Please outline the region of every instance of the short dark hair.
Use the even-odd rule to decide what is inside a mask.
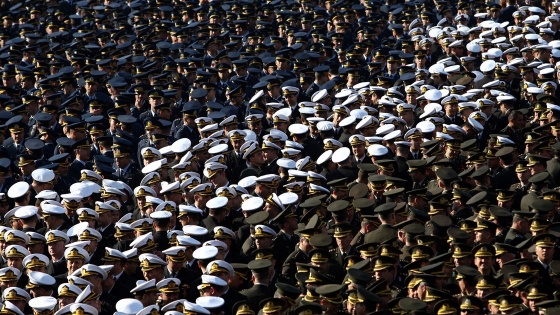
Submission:
[[[155,226],[160,227],[158,228],[163,228],[168,226],[170,222],[170,219],[158,219],[153,221]]]
[[[518,110],[512,110],[508,116],[508,121],[512,121],[519,115],[523,115],[523,113],[522,113]]]

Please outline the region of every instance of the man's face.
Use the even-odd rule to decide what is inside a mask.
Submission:
[[[7,266],[15,268],[21,271],[23,270],[23,262],[22,264],[23,259],[21,258],[8,258],[7,261]]]
[[[150,292],[143,294],[146,296],[146,300],[145,302],[149,304],[155,304],[157,301],[157,296],[158,298],[157,292]]]
[[[274,217],[280,213],[279,208],[275,206],[270,203],[266,202],[268,203],[265,203],[263,210],[269,213],[270,217]]]
[[[220,171],[209,179],[212,184],[218,187],[224,183],[227,182],[227,178],[224,176],[225,174],[223,170],[220,170]],[[225,182],[221,180],[225,178]]]
[[[549,263],[551,261],[554,254],[554,247],[550,247],[536,246],[536,252],[537,258],[541,261],[545,263]]]
[[[418,69],[425,69],[426,61],[427,61],[426,57],[422,56],[417,56],[414,61]]]
[[[88,161],[90,158],[91,153],[91,149],[88,145],[87,147],[83,147],[79,148],[76,150],[79,154],[81,159],[84,161]]]
[[[401,118],[407,122],[407,124],[412,124],[414,120],[414,115],[412,111],[408,110],[403,112],[402,112],[399,114],[400,118]]]
[[[272,237],[257,237],[256,239],[255,237],[255,242],[257,249],[266,249],[271,247],[272,243]]]
[[[377,127],[368,127],[364,128],[362,128],[358,131],[365,137],[369,137],[374,136],[377,130]]]
[[[136,197],[138,208],[140,209],[144,209],[144,207],[146,203],[146,198],[143,196],[138,196]]]
[[[98,222],[100,226],[106,226],[110,224],[111,222],[110,212],[104,212],[99,214]]]
[[[265,148],[267,149],[263,149],[263,155],[266,161],[266,162],[270,163],[271,162],[275,159],[277,158],[277,154],[276,149],[272,148]]]
[[[65,296],[63,297],[59,297],[58,299],[58,303],[59,309],[67,305],[69,305],[75,302],[76,298],[77,297]]]
[[[257,184],[257,186],[255,190],[261,197],[265,199],[267,198],[275,192],[275,189],[262,184]]]
[[[109,119],[109,128],[114,131],[118,129],[119,123],[119,121],[114,117]],[[95,139],[92,134],[92,141],[94,141],[94,143],[96,139]]]
[[[143,270],[143,274],[146,281],[148,281],[152,279],[156,279],[156,281],[159,281],[163,272],[163,269],[161,268],[155,268],[157,269],[147,270]]]
[[[250,159],[253,164],[260,165],[264,164],[265,162],[264,158],[263,153],[262,151],[258,151],[252,155]]]
[[[515,173],[517,174],[518,181],[519,180],[522,182],[527,182],[531,175],[530,171],[528,170],[524,171]]]
[[[64,243],[61,239],[60,241],[58,241],[50,243],[47,245],[49,254],[52,256],[58,257],[62,257],[64,253],[65,244]]]
[[[445,107],[445,111],[447,116],[451,117],[456,115],[458,111],[458,103],[452,103],[450,104],[446,104]]]
[[[398,61],[396,60],[388,60],[387,63],[387,69],[392,72],[393,72],[397,71],[398,65]]]
[[[357,145],[352,145],[352,151],[354,155],[354,156],[362,158],[365,154],[365,145],[363,144],[359,144]]]
[[[80,259],[68,259],[67,262],[68,274],[72,274],[75,271],[82,267],[83,265],[84,260]]]
[[[175,301],[178,300],[179,296],[179,292],[166,293],[162,292],[161,295],[162,300],[164,305]]]
[[[493,262],[494,259],[490,257],[475,257],[475,264],[478,268],[480,270],[489,270],[492,268]]]
[[[151,108],[155,108],[155,106],[160,105],[162,103],[162,99],[161,98],[157,98],[151,97],[149,99],[149,104],[153,107]]]
[[[233,139],[230,141],[233,147],[236,152],[239,152],[241,147],[245,142],[245,140],[243,139],[239,139],[233,140]]]
[[[181,262],[176,262],[172,261],[169,259],[167,259],[168,264],[167,266],[171,271],[178,272],[181,268],[183,263]]]
[[[422,144],[422,137],[412,137],[414,138],[410,138],[411,146],[411,150],[416,151],[420,150],[421,149],[420,144]]]
[[[523,115],[516,115],[516,116],[513,122],[514,124],[514,128],[517,130],[524,128],[526,124],[525,116]]]
[[[288,123],[284,122],[274,122],[273,124],[275,129],[285,132],[286,131],[288,127]]]
[[[126,167],[130,162],[130,157],[126,156],[120,156],[115,158],[117,167],[122,169]]]
[[[340,112],[335,112],[333,116],[333,123],[335,127],[338,127],[340,122],[345,118],[348,116],[338,113]]]
[[[32,254],[44,254],[44,245],[43,243],[40,243],[36,244],[31,244],[27,246],[28,251]]]
[[[344,249],[348,248],[353,237],[350,232],[350,234],[347,235],[342,237],[337,237],[336,240],[337,245],[340,249]]]
[[[171,110],[168,108],[164,108],[158,109],[158,117],[160,117],[164,119],[169,120],[171,116]]]
[[[144,165],[147,165],[151,163],[156,161],[157,159],[157,157],[144,157],[143,159]]]
[[[456,158],[460,153],[461,152],[449,146],[446,146],[446,156],[449,158]]]
[[[212,197],[204,195],[198,194],[196,195],[195,196],[195,201],[197,201],[197,207],[201,209],[205,208],[206,204],[211,198]]]
[[[285,219],[284,224],[287,227],[291,229],[296,230],[298,226],[298,218],[296,217],[290,217]]]
[[[298,95],[294,93],[290,93],[292,94],[284,94],[284,97],[287,103],[291,106],[295,106],[295,105],[297,102],[297,97]]]
[[[258,135],[261,133],[262,129],[262,124],[260,120],[259,121],[250,123],[249,125],[249,129],[254,132]]]
[[[414,182],[418,182],[422,180],[422,172],[419,170],[414,170],[410,172],[409,173],[409,174],[411,178]]]
[[[89,243],[88,251],[90,254],[94,253],[97,248],[98,245],[98,241],[96,240],[90,240],[90,245]]]
[[[207,150],[201,150],[195,153],[195,157],[199,160],[201,164],[204,164],[208,158],[209,159],[211,157]]]
[[[544,169],[543,165],[539,164],[536,164],[529,167],[531,174],[531,175],[535,175],[541,173]]]
[[[347,79],[348,86],[353,86],[357,84],[359,80],[359,77],[354,75],[349,75]]]
[[[86,82],[85,86],[86,92],[89,96],[90,95],[94,94],[97,89],[97,83],[95,82]]]
[[[124,271],[125,270],[127,274],[132,274],[136,273],[137,269],[139,266],[139,261],[129,260],[125,263],[124,267]]]
[[[375,277],[376,281],[383,279],[385,279],[389,284],[392,280],[393,282],[393,276],[391,270],[390,272],[390,268],[386,268],[386,269],[375,271]]]
[[[496,256],[496,261],[500,267],[501,269],[503,266],[503,265],[512,260],[515,259],[515,254],[507,252],[500,255]]]
[[[17,143],[21,143],[24,139],[25,138],[24,133],[23,131],[11,131],[10,133],[13,140]]]
[[[0,288],[2,291],[7,288],[9,287],[13,287],[17,286],[17,280],[7,280],[5,281],[0,281]]]
[[[481,230],[475,231],[475,241],[478,243],[487,243],[487,237],[489,236],[490,232],[488,229],[485,229]]]
[[[29,164],[23,166],[20,166],[19,169],[24,176],[29,176],[35,169],[35,164],[33,163]]]
[[[453,55],[457,56],[458,58],[462,57],[464,52],[464,48],[462,47],[452,47],[451,50]]]
[[[12,88],[10,87],[13,87],[15,85],[16,81],[15,77],[10,77],[8,78],[4,78],[2,79],[3,83],[4,86]]]

